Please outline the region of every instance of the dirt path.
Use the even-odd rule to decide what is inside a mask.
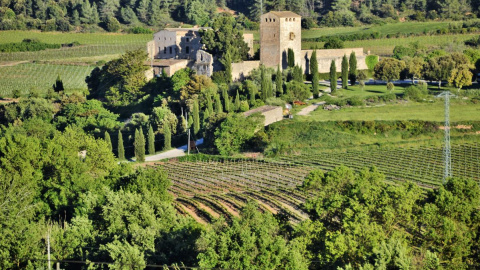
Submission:
[[[185,156],[185,153],[187,149],[187,145],[185,145],[178,148],[163,152],[155,155],[145,157],[145,161],[156,161],[164,159],[178,157]],[[196,145],[199,145],[203,143],[203,138],[196,141]]]
[[[297,115],[307,115],[311,112],[315,110],[321,105],[325,104],[325,101],[321,101],[321,102],[316,103],[308,106],[304,108],[299,112],[298,111]]]
[[[14,66],[25,63],[29,63],[31,61],[17,61],[15,62],[8,62],[0,63],[0,67],[5,67]]]

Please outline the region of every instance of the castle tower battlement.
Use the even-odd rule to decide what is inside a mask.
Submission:
[[[293,50],[295,57],[295,63],[300,66],[302,65],[301,52],[301,16],[295,13],[288,11],[272,11],[261,16],[260,29],[260,62],[268,67],[277,67],[279,64],[283,69],[287,68],[287,53],[289,48]]]

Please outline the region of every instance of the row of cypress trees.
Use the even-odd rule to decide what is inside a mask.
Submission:
[[[343,56],[341,66],[341,70],[342,88],[347,90],[348,86],[348,80],[350,79],[351,85],[355,85],[357,77],[357,61],[356,57],[355,52],[352,52],[348,60],[346,55]],[[334,60],[332,60],[330,68],[330,84],[331,93],[335,92],[337,88],[337,80],[336,65]],[[313,78],[312,81],[313,84]]]
[[[151,155],[155,154],[155,135],[152,126],[149,126],[147,137],[147,142],[145,138],[142,128],[135,130],[134,145],[134,154],[137,161],[145,161],[146,147],[147,145],[148,154]],[[119,129],[118,134],[117,156],[119,160],[125,160],[125,150],[124,146],[123,135]],[[167,150],[171,148],[171,133],[169,125],[165,125],[164,132],[164,145],[163,150]],[[106,130],[105,133],[104,138],[109,147],[112,152],[113,150],[110,135]]]

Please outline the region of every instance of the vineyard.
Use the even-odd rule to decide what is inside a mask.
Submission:
[[[248,200],[256,200],[263,210],[287,215],[293,223],[308,219],[308,215],[302,211],[300,207],[307,195],[296,187],[302,184],[304,178],[311,169],[318,168],[327,171],[342,164],[355,170],[360,170],[365,167],[376,166],[380,172],[384,173],[388,181],[394,182],[413,181],[425,188],[433,188],[441,184],[443,176],[443,155],[442,148],[399,148],[364,151],[359,150],[334,153],[323,153],[293,156],[284,156],[276,160],[251,160],[241,159],[237,160],[205,161],[172,161],[156,165],[166,170],[172,182],[170,190],[175,196],[175,207],[182,213],[191,216],[199,222],[207,223],[221,216],[227,219],[238,215],[239,211]],[[452,158],[453,176],[470,178],[480,181],[480,146],[476,143],[452,146]]]
[[[77,42],[81,45],[56,49],[50,49],[34,52],[22,52],[0,53],[0,96],[10,97],[15,90],[19,90],[22,95],[26,95],[32,89],[36,89],[43,93],[52,86],[59,74],[62,78],[66,90],[86,89],[85,77],[89,75],[91,71],[99,61],[108,61],[118,57],[129,50],[142,49],[146,48],[146,43],[151,39],[151,35],[135,35],[95,33],[97,34],[83,33],[45,33],[26,31],[1,31],[0,36],[0,43],[20,42],[25,38],[36,38],[42,42],[53,44],[63,44]]]

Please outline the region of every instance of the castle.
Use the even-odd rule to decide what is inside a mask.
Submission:
[[[263,64],[268,67],[287,69],[287,49],[293,50],[295,58],[295,64],[301,66],[307,75],[309,71],[309,63],[313,50],[301,50],[301,16],[291,11],[272,11],[261,16],[260,27],[260,61],[246,61],[238,63],[232,63],[232,80],[241,80],[247,76],[249,72]],[[208,28],[167,28],[154,34],[154,39],[147,44],[150,61],[148,65],[152,67],[148,74],[151,79],[154,74],[160,74],[163,70],[169,76],[173,75],[179,69],[189,67],[195,70],[199,74],[209,76],[218,68],[214,65],[214,56],[204,51],[199,34],[199,30]],[[332,59],[336,62],[337,71],[341,71],[341,60],[344,55],[348,56],[354,51],[357,58],[357,69],[367,69],[363,48],[350,48],[346,49],[321,49],[317,50],[318,69],[320,73],[328,73]],[[250,48],[249,55],[253,56],[253,34],[244,34],[244,40]]]

